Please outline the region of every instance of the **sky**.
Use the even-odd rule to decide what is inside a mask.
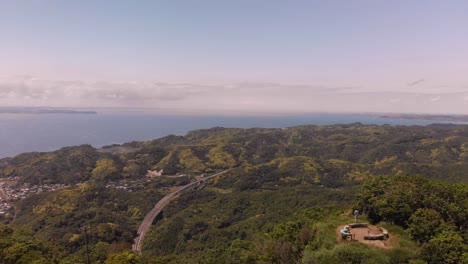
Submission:
[[[408,0],[381,1],[377,0],[326,0],[320,1],[228,0],[126,0],[79,0],[0,0],[0,106],[107,107],[143,107],[214,113],[233,112],[258,113],[357,112],[394,112],[452,114],[468,114],[468,1]]]

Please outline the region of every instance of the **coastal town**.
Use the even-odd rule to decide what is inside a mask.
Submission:
[[[24,199],[30,195],[34,194],[38,194],[44,192],[49,192],[58,190],[69,187],[69,185],[61,184],[53,184],[31,185],[25,184],[21,186],[18,186],[19,175],[14,177],[1,178],[0,183],[0,215],[8,215],[13,206],[11,203],[21,199]]]
[[[72,185],[60,184],[43,184],[39,185],[19,184],[20,177],[18,176],[12,177],[0,178],[0,217],[11,215],[14,208],[14,202],[26,198],[31,195],[46,192],[51,192],[70,187]],[[107,183],[105,187],[108,188],[131,192],[144,189],[148,182],[163,178],[170,179],[185,177],[191,178],[191,175],[180,174],[169,176],[162,176],[162,170],[158,171],[148,171],[145,178],[133,180],[127,180],[127,179],[110,182]],[[164,191],[169,187],[163,184],[157,188]],[[194,177],[195,181],[203,178],[203,176]],[[78,185],[84,184],[86,182],[82,182],[75,184]]]

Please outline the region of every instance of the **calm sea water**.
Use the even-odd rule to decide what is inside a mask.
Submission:
[[[423,125],[428,125],[430,121],[414,120],[392,119],[357,115],[319,114],[302,115],[298,116],[258,117],[250,116],[246,117],[196,116],[179,116],[148,114],[108,113],[94,115],[80,114],[59,114],[25,115],[0,114],[0,158],[19,154],[24,152],[57,150],[62,147],[83,144],[90,144],[96,147],[110,144],[153,139],[172,134],[181,135],[193,129],[209,128],[214,126],[248,128],[257,127],[270,127],[275,128],[311,124],[323,125],[328,124],[347,124],[357,122],[365,124]]]

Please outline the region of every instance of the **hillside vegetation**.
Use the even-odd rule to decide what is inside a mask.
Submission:
[[[146,142],[133,142],[96,149],[88,145],[69,147],[46,153],[28,153],[0,160],[0,178],[18,177],[16,188],[64,183],[68,187],[51,192],[38,193],[16,201],[0,228],[0,263],[86,263],[86,241],[92,263],[468,263],[467,231],[468,207],[468,126],[443,125],[415,126],[364,125],[357,123],[348,125],[306,126],[278,129],[255,129],[217,128],[192,131],[183,136],[170,136]],[[351,209],[361,209],[368,221],[387,226],[400,241],[390,250],[375,248],[356,242],[336,241],[336,226],[352,221]],[[196,175],[207,174],[231,168],[230,172],[211,181],[203,189],[187,191],[167,206],[144,240],[142,256],[131,253],[131,246],[140,222],[153,205],[173,187],[187,184]],[[147,170],[162,170],[164,175],[180,177],[145,178]]]

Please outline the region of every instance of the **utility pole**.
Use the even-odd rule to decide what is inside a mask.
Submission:
[[[86,263],[89,264],[90,264],[89,252],[88,247],[88,243],[87,230],[89,230],[89,224],[87,227],[86,225],[81,227],[81,230],[84,231],[85,242],[86,254]]]

